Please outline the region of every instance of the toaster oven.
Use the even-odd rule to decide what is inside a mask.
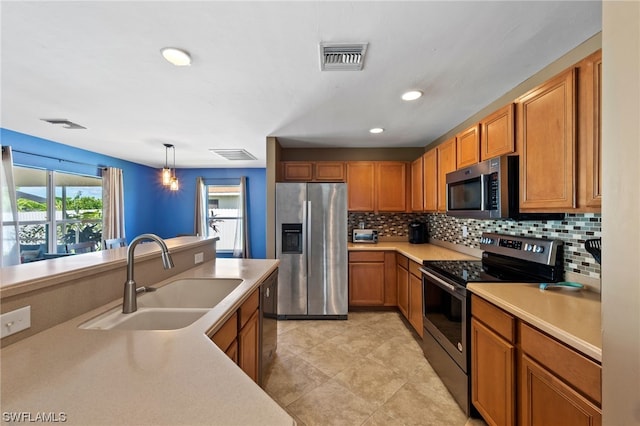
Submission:
[[[352,233],[352,243],[378,243],[378,231],[370,229],[354,229]]]

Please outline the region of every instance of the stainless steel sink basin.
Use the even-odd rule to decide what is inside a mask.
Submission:
[[[135,312],[127,314],[123,314],[120,306],[78,326],[83,329],[122,330],[174,330],[184,328],[193,323],[209,311],[208,309],[192,309],[140,308]]]
[[[137,303],[138,307],[159,308],[213,308],[229,294],[239,285],[244,281],[240,279],[197,279],[181,279],[170,283],[160,288],[156,291],[144,294],[138,297]]]

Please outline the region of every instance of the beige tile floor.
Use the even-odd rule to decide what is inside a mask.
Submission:
[[[310,320],[278,322],[278,344],[277,355],[265,379],[265,391],[294,417],[300,426],[327,425],[468,425],[485,425],[481,420],[467,419],[424,357],[418,338],[398,312],[350,312],[348,321]]]

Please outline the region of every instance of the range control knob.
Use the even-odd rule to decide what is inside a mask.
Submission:
[[[527,243],[525,243],[524,246],[523,250],[526,251],[530,251],[531,249],[531,245]]]
[[[481,239],[481,243],[486,244],[493,244],[494,242],[494,240],[492,238],[488,237],[482,237]]]
[[[543,253],[544,249],[544,247],[542,246],[533,246],[535,247],[534,250],[535,253]]]

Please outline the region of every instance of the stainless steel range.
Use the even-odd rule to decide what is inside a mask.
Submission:
[[[481,238],[482,260],[476,261],[424,261],[422,270],[423,280],[423,321],[424,327],[423,348],[425,356],[461,407],[468,416],[471,412],[470,395],[470,297],[467,297],[466,283],[485,282],[557,282],[562,280],[563,270],[562,241],[505,235],[493,233],[483,233]]]

